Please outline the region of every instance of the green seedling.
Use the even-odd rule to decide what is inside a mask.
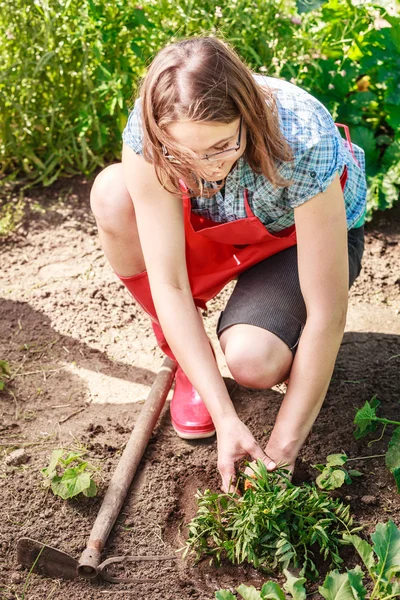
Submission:
[[[8,361],[3,360],[0,360],[0,391],[4,390],[5,387],[7,382],[10,379],[11,373]]]
[[[387,524],[379,523],[371,537],[374,543],[373,547],[366,541],[355,535],[344,534],[343,538],[354,546],[361,558],[370,580],[368,588],[372,590],[368,598],[372,600],[376,599],[387,600],[400,596],[400,581],[394,578],[400,574],[400,531],[391,519]],[[363,583],[365,575],[363,570],[358,564],[356,567],[341,574],[338,570],[331,571],[326,575],[323,585],[318,588],[320,595],[327,600],[365,600],[367,596],[367,590]],[[240,585],[236,590],[244,600],[265,600],[270,599],[285,600],[285,593],[277,583],[270,581],[264,584],[260,591],[256,590],[253,586]],[[306,600],[306,595],[305,583],[307,578],[294,576],[287,570],[283,570],[287,580],[283,586],[286,593],[294,600]],[[220,590],[215,593],[216,600],[237,600],[237,597],[227,590]]]
[[[381,439],[383,433],[388,425],[397,425],[393,431],[391,440],[389,442],[387,451],[385,455],[385,459],[386,465],[393,475],[395,480],[398,492],[400,493],[400,421],[395,421],[383,418],[377,416],[377,410],[380,404],[380,402],[375,395],[370,402],[366,401],[363,407],[356,412],[354,423],[357,427],[354,433],[355,438],[359,439],[376,430],[379,424],[383,424],[383,429],[382,434],[379,439]]]
[[[347,470],[344,466],[349,459],[346,454],[332,454],[327,456],[326,465],[320,464],[312,465],[322,473],[316,478],[316,482],[319,488],[327,490],[333,490],[341,487],[344,483],[348,484],[352,484],[352,477],[357,477],[363,474],[357,470],[353,469]]]
[[[316,488],[314,484],[307,484],[297,487],[288,479],[288,471],[284,469],[268,472],[264,463],[260,460],[252,467],[255,477],[240,473],[238,485],[244,488],[244,482],[250,481],[251,486],[244,490],[242,497],[237,493],[214,493],[208,490],[196,494],[198,506],[197,514],[188,526],[189,534],[184,551],[184,557],[189,551],[195,554],[197,560],[207,555],[211,557],[211,562],[220,563],[223,557],[236,564],[246,562],[263,569],[285,569],[290,566],[301,567],[300,575],[317,576],[318,571],[314,561],[315,552],[321,555],[333,565],[338,566],[342,563],[338,549],[343,542],[342,533],[354,533],[362,528],[354,528],[349,507],[337,499],[332,499],[329,494]]]
[[[259,592],[254,586],[247,586],[242,584],[235,589],[243,600],[265,600],[269,599],[280,600],[285,600],[286,596],[283,590],[276,582],[268,581],[262,587]],[[283,586],[285,591],[295,600],[306,600],[306,594],[304,584],[307,580],[303,577],[296,577],[291,574],[289,570],[285,569],[284,572],[286,578],[286,582]],[[227,590],[220,590],[216,592],[215,597],[218,600],[236,600],[239,598]]]
[[[81,493],[85,496],[92,497],[97,494],[97,486],[91,475],[95,468],[87,462],[82,459],[83,453],[79,452],[67,452],[63,449],[56,449],[52,453],[49,465],[41,471],[45,478],[45,485],[50,486],[54,494],[59,496],[65,500],[76,496]]]

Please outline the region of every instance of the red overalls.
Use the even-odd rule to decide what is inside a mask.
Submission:
[[[230,222],[219,224],[191,212],[191,200],[185,193],[187,189],[184,183],[180,180],[184,209],[184,220],[186,243],[186,257],[188,274],[193,297],[196,305],[205,309],[206,302],[216,296],[224,286],[244,270],[265,259],[296,244],[296,233],[294,225],[276,234],[269,233],[264,224],[252,212],[248,202],[248,191],[244,190],[244,200],[247,217]],[[170,357],[174,358],[159,325],[151,295],[146,271],[132,277],[119,276],[131,293],[151,317],[154,331],[161,349]],[[340,179],[343,190],[347,179],[347,168],[346,165]],[[336,124],[345,128],[347,141],[355,159],[347,126]]]

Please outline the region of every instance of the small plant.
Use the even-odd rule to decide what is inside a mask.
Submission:
[[[265,600],[270,599],[281,600],[285,600],[286,596],[281,588],[276,582],[268,581],[262,587],[260,591],[256,590],[254,586],[248,586],[241,584],[236,590],[244,600]],[[286,577],[286,581],[283,586],[285,591],[295,600],[306,600],[306,592],[304,586],[306,579],[302,577],[298,578],[294,576],[285,568],[284,573]],[[228,590],[220,590],[216,592],[215,597],[218,600],[237,600],[237,597]]]
[[[66,453],[64,449],[56,449],[52,453],[49,465],[41,471],[45,478],[46,485],[50,486],[54,494],[59,496],[65,500],[76,496],[81,493],[88,497],[94,497],[97,493],[97,486],[90,473],[96,469],[87,462],[82,459],[83,453],[79,452],[70,452]]]
[[[381,423],[383,424],[382,436],[386,428],[389,424],[398,426],[393,431],[391,441],[390,439],[385,457],[386,465],[393,475],[395,480],[398,492],[400,493],[400,421],[395,421],[382,418],[377,416],[376,412],[380,402],[375,395],[370,402],[366,401],[364,406],[358,410],[355,416],[354,423],[357,427],[354,433],[355,438],[359,439],[376,430],[377,426]]]
[[[5,386],[11,375],[10,367],[8,362],[4,360],[0,360],[0,391],[4,390]]]
[[[316,482],[319,488],[329,490],[333,490],[341,487],[344,483],[349,484],[353,483],[351,477],[357,477],[363,475],[358,470],[352,469],[347,470],[343,465],[349,460],[348,456],[345,454],[332,454],[327,456],[326,466],[322,464],[312,465],[322,473],[316,478]]]
[[[372,582],[372,590],[368,600],[380,599],[387,600],[400,596],[400,581],[394,578],[400,574],[400,531],[392,520],[385,524],[379,523],[376,527],[375,533],[370,536],[374,544],[373,548],[367,541],[362,540],[359,536],[344,534],[344,539],[354,545],[361,558],[369,576]],[[318,588],[319,593],[327,600],[364,600],[367,596],[367,589],[363,586],[364,573],[361,567],[357,565],[354,569],[341,573],[337,570],[329,572],[325,578],[323,585]],[[277,583],[269,581],[258,591],[252,586],[240,585],[236,590],[244,600],[265,600],[270,599],[285,600],[284,592]],[[283,589],[295,600],[306,600],[306,591],[304,585],[306,581],[305,577],[295,578],[288,570],[284,570],[286,581]],[[216,600],[236,600],[237,597],[227,590],[220,590],[215,593]]]
[[[251,466],[254,472],[254,478],[241,472],[238,484],[243,488],[244,481],[251,479],[251,486],[240,496],[236,493],[227,494],[197,491],[198,513],[189,524],[189,534],[184,554],[192,551],[198,560],[205,555],[211,556],[211,561],[220,562],[223,556],[234,563],[247,562],[266,569],[284,569],[292,565],[301,568],[300,575],[317,576],[318,571],[313,559],[316,552],[336,566],[342,563],[339,553],[339,546],[343,544],[342,533],[352,533],[362,528],[353,528],[350,508],[337,499],[330,498],[328,494],[307,483],[299,488],[290,482],[287,469],[279,469],[269,473],[261,460]]]

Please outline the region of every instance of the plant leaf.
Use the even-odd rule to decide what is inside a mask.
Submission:
[[[390,596],[399,596],[400,594],[400,581],[398,580],[396,580],[387,586],[386,591],[387,595]]]
[[[396,484],[398,493],[400,493],[400,468],[396,468],[391,471],[394,477]]]
[[[360,600],[364,600],[366,596],[367,591],[362,582],[364,574],[360,566],[358,565],[353,569],[349,570],[348,573],[349,582],[353,590],[357,595],[356,597],[360,598]]]
[[[69,494],[67,486],[61,480],[61,476],[54,476],[52,479],[51,483],[51,487],[54,494],[59,496],[63,499],[65,500],[69,498]]]
[[[332,490],[338,488],[342,486],[345,480],[346,475],[344,471],[340,469],[333,469],[328,466],[316,479],[316,483],[320,488],[328,490]]]
[[[261,596],[262,600],[268,600],[266,599],[277,600],[285,600],[285,596],[282,590],[279,585],[275,582],[269,581],[262,586],[261,592]]]
[[[70,468],[65,470],[61,481],[66,487],[68,491],[68,497],[71,498],[77,495],[86,489],[90,487],[90,474],[85,472],[81,473],[75,468]]]
[[[261,594],[258,590],[256,590],[254,586],[247,586],[243,584],[241,584],[237,589],[238,593],[240,593],[244,600],[263,600]],[[229,596],[228,599],[229,600]]]
[[[364,406],[358,410],[355,416],[354,423],[358,427],[354,433],[355,438],[358,439],[362,438],[370,432],[375,430],[377,425],[373,422],[376,418],[376,411],[377,405],[381,403],[374,397],[371,402],[371,405],[367,400]]]
[[[386,118],[389,123],[393,129],[397,130],[400,126],[400,106],[395,104],[389,104],[389,103],[384,105],[384,109],[388,112]]]
[[[394,163],[400,161],[400,141],[398,140],[391,143],[386,149],[382,159],[382,164],[386,167],[390,167]]]
[[[359,471],[354,469],[350,469],[348,472],[348,474],[352,477],[358,477],[363,475],[364,474]]]
[[[90,479],[90,484],[88,488],[82,490],[82,493],[87,497],[95,497],[97,493],[97,488],[96,484],[94,480]]]
[[[341,466],[345,464],[348,458],[346,454],[332,454],[327,456],[326,466]]]
[[[226,590],[220,590],[215,593],[215,598],[218,600],[237,600],[237,599],[230,591]]]
[[[353,143],[357,145],[364,149],[365,155],[365,160],[368,167],[378,160],[378,153],[376,147],[374,132],[370,129],[363,126],[353,127],[351,137]]]
[[[0,373],[1,375],[5,375],[9,377],[11,374],[10,366],[9,365],[8,361],[2,360],[0,360]]]
[[[361,598],[357,592],[352,586],[350,581],[348,572],[341,574],[336,570],[328,573],[324,581],[323,586],[319,586],[319,593],[327,600],[359,600]]]
[[[343,534],[343,538],[353,544],[359,554],[370,574],[374,571],[375,567],[375,562],[373,554],[373,549],[368,542],[362,540],[359,536],[355,535]]]
[[[396,427],[393,432],[392,437],[388,445],[388,449],[386,453],[386,466],[391,470],[400,467],[400,427]]]
[[[69,452],[63,461],[66,467],[67,466],[72,462],[78,459],[82,456],[82,453],[78,452]]]
[[[51,479],[55,476],[56,476],[56,468],[63,454],[64,450],[62,449],[57,449],[52,452],[49,465],[46,468],[42,469],[42,473]]]
[[[306,578],[302,577],[298,578],[291,574],[289,570],[285,569],[284,574],[286,577],[286,582],[283,586],[286,591],[291,594],[294,600],[306,600],[306,591],[304,587],[304,583],[306,582]]]
[[[371,538],[374,543],[374,550],[379,559],[378,563],[376,566],[376,571],[384,581],[390,581],[392,576],[400,572],[400,531],[392,520],[390,520],[385,524],[379,523],[376,527],[375,531],[371,536]]]

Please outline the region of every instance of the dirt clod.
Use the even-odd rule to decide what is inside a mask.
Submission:
[[[18,466],[26,463],[29,461],[30,457],[24,448],[20,448],[11,452],[6,458],[5,461],[8,466]]]
[[[365,495],[361,497],[361,503],[365,504],[366,505],[373,505],[377,504],[378,501],[376,497],[371,495]]]
[[[18,572],[15,572],[11,574],[10,579],[10,583],[13,584],[18,584],[22,582],[24,578],[23,574]]]

